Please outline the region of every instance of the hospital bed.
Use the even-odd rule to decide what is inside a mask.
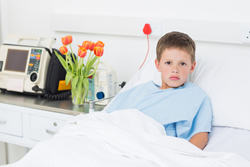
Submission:
[[[207,94],[210,98],[212,103],[214,117],[212,131],[209,135],[209,141],[204,150],[206,152],[217,152],[220,154],[211,154],[212,158],[219,157],[226,157],[226,161],[232,160],[235,166],[246,159],[250,162],[250,121],[248,121],[250,117],[250,106],[247,99],[250,91],[246,89],[250,83],[250,79],[246,77],[250,68],[248,64],[250,62],[250,58],[241,56],[235,57],[226,56],[197,55],[196,59],[197,65],[194,73],[189,76],[188,80],[201,87]],[[156,70],[153,59],[149,63],[136,73],[120,92],[125,91],[135,86],[146,82],[152,79],[156,84],[161,85],[160,73]],[[171,144],[178,147],[182,146],[194,151],[187,156],[189,157],[186,162],[192,161],[192,159],[196,157],[196,150],[189,145],[185,145],[181,140],[176,146],[175,141]],[[234,160],[234,155],[231,159],[230,154],[226,154],[222,156],[221,152],[234,153],[244,158],[244,160],[237,157],[235,162]],[[45,145],[42,143],[36,147],[46,152]],[[98,143],[94,144],[101,150],[97,150],[101,152],[104,147]],[[116,126],[122,125],[124,120],[121,118]],[[131,128],[129,124],[134,122],[132,120],[128,125],[122,127],[122,128]],[[232,76],[236,76],[241,79],[240,82]],[[31,154],[30,159],[34,159],[37,157]],[[70,125],[65,131],[69,133],[70,131]],[[85,149],[85,147],[74,146],[79,149]],[[167,141],[172,143],[172,137]],[[90,149],[96,149],[92,145]],[[15,163],[9,167],[15,167]],[[90,147],[91,143],[85,146]],[[84,121],[79,123],[84,125]],[[105,157],[106,153],[101,155]],[[221,165],[216,162],[217,166]],[[248,166],[250,163],[249,164],[240,166]],[[232,64],[234,64],[234,68],[232,68]],[[150,140],[146,136],[145,139]],[[122,159],[120,163],[122,167]],[[140,119],[135,117],[130,118]],[[134,133],[135,137],[138,134]],[[92,143],[92,140],[87,141]],[[160,156],[160,153],[155,155]],[[171,160],[175,158],[177,157],[172,157]],[[95,141],[96,137],[92,139]],[[123,142],[126,142],[125,138]],[[173,154],[169,154],[170,157]],[[125,120],[126,115],[124,115]],[[189,165],[193,167],[194,165]]]
[[[211,100],[213,108],[214,119],[211,133],[209,135],[209,141],[207,145],[204,149],[204,151],[224,152],[231,152],[239,155],[250,161],[250,109],[249,97],[250,91],[249,87],[250,85],[250,76],[249,78],[250,67],[248,64],[250,61],[250,57],[243,56],[215,55],[196,55],[196,59],[197,65],[195,71],[189,76],[188,81],[194,83],[202,88],[207,93]],[[136,85],[152,80],[157,84],[161,86],[160,74],[156,69],[154,63],[154,58],[148,65],[134,75],[122,91],[124,91]]]

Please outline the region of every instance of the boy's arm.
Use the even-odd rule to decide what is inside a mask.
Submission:
[[[208,132],[201,132],[199,133],[198,133],[191,137],[192,138],[188,141],[199,148],[203,150],[206,145],[208,141]]]

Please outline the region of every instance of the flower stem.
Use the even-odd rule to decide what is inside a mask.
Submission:
[[[68,57],[66,53],[65,57],[66,61],[66,66],[68,69]]]
[[[86,64],[86,68],[88,66],[91,55],[92,51],[89,53],[88,59]]]
[[[76,63],[75,57],[72,50],[71,44],[69,44],[71,51],[71,52],[74,62],[75,65]]]
[[[91,57],[92,60],[94,56],[94,52]]]
[[[74,75],[74,70],[72,62],[70,57],[68,57],[68,59],[72,68],[72,72]],[[68,54],[67,53],[67,55],[68,55]],[[69,54],[69,56],[70,56],[70,55]]]
[[[88,61],[91,55],[92,51],[90,51],[88,58],[88,60],[86,61]]]
[[[78,72],[80,68],[81,60],[82,59],[81,57],[78,64],[77,65],[77,69],[76,67],[77,73],[78,76]]]
[[[80,63],[80,68],[81,68],[80,71],[80,75],[82,75],[82,71],[83,71],[81,67],[82,65],[84,61],[84,58],[82,58],[81,57],[80,61],[79,65]]]
[[[87,62],[85,68],[87,68],[89,64],[91,59],[90,59],[92,51],[89,53],[89,54]],[[87,70],[86,70],[84,75],[87,75]]]
[[[99,61],[100,57],[98,57],[98,61],[94,71],[90,74],[86,76],[86,78],[93,75],[97,69],[98,65],[99,65]]]

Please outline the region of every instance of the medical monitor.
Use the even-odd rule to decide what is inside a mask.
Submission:
[[[22,50],[8,49],[8,51],[6,61],[5,70],[9,71],[24,72],[25,72],[27,61],[29,51],[27,50]]]

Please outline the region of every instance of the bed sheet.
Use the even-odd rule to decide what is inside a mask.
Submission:
[[[249,130],[241,129],[231,127],[227,127],[214,126],[212,129],[211,133],[209,136],[209,141],[207,145],[204,150],[206,151],[221,152],[230,152],[235,153],[250,161],[250,132]]]
[[[51,139],[41,142],[34,148],[23,158],[19,161],[13,164],[8,165],[5,167],[50,167],[55,166],[66,167],[71,166],[78,167],[86,166],[97,167],[126,166],[137,167],[141,166],[160,167],[236,167],[250,167],[250,162],[235,154],[231,153],[226,153],[203,151],[199,149],[184,139],[177,138],[166,135],[164,127],[153,119],[142,113],[138,110],[120,110],[108,114],[104,112],[98,112],[77,116],[68,121],[58,133]]]

